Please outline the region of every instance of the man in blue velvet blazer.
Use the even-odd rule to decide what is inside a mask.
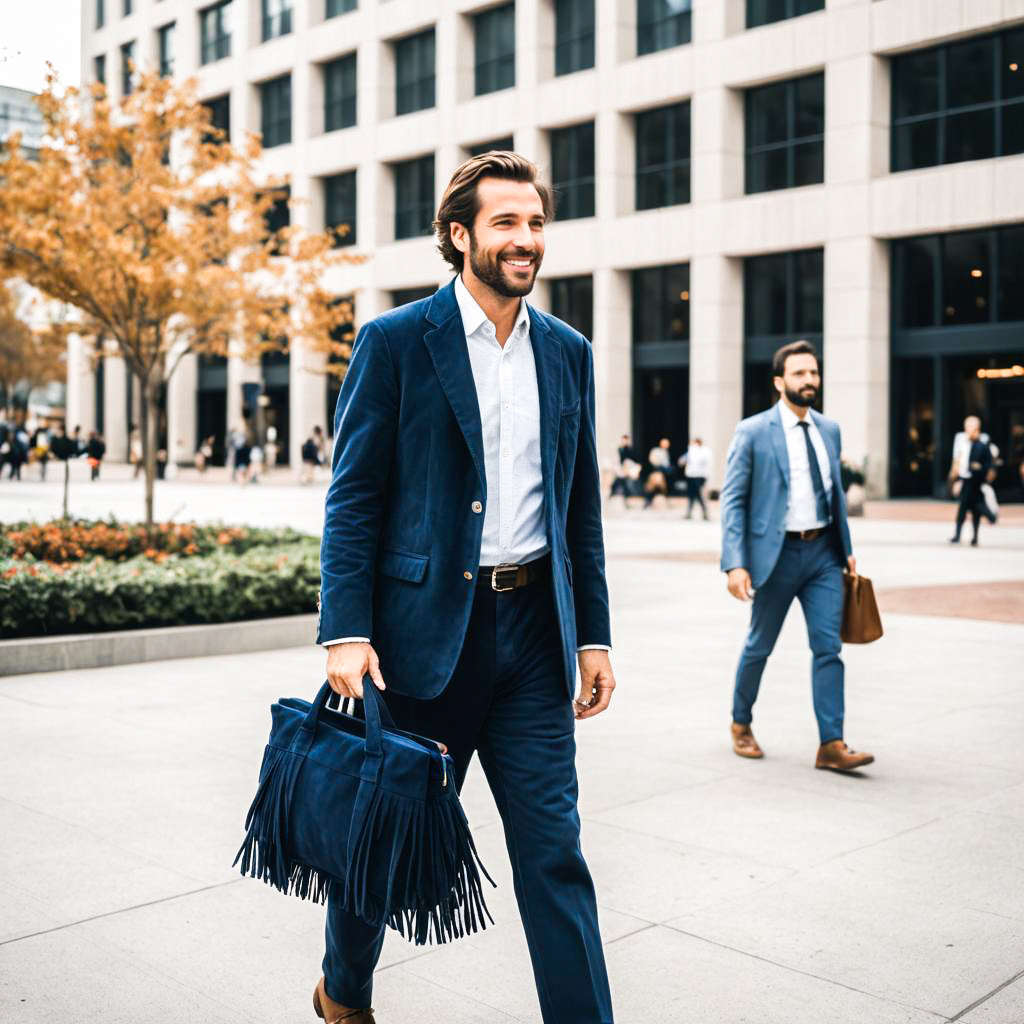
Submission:
[[[435,223],[439,250],[458,275],[431,297],[394,310],[366,324],[359,333],[337,405],[332,480],[327,497],[321,556],[322,591],[317,640],[328,649],[327,679],[338,694],[359,697],[366,678],[380,688],[398,726],[444,743],[453,757],[460,788],[473,754],[478,754],[502,819],[544,1021],[548,1024],[611,1024],[612,1012],[593,885],[580,849],[573,721],[595,716],[607,707],[614,687],[595,436],[593,362],[590,344],[575,329],[526,304],[544,253],[544,227],[552,213],[550,192],[536,180],[536,168],[517,154],[491,152],[463,163],[448,186]],[[329,901],[324,974],[316,988],[317,1005],[326,1019],[369,1024],[372,977],[384,935]],[[578,664],[581,685],[572,700]]]
[[[812,691],[820,742],[815,767],[849,771],[873,762],[872,755],[850,750],[844,742],[844,667],[840,655],[840,631],[844,596],[843,569],[856,573],[840,470],[841,439],[839,425],[810,408],[821,390],[817,352],[803,340],[780,348],[773,359],[773,380],[780,397],[775,407],[740,422],[730,446],[721,498],[723,539],[721,569],[728,574],[728,589],[737,600],[753,600],[750,626],[736,675],[733,697],[732,741],[737,755],[756,759],[764,756],[750,725],[763,671],[793,600],[799,600],[805,616],[812,655]]]

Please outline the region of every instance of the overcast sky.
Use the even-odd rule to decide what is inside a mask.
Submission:
[[[63,84],[80,84],[80,30],[81,4],[79,0],[0,0],[0,85],[12,86],[37,92],[43,88],[47,61],[53,63]]]

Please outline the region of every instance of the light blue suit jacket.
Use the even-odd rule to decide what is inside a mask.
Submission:
[[[749,571],[755,590],[763,585],[775,567],[783,546],[790,482],[788,450],[778,409],[774,407],[741,421],[736,430],[728,452],[725,481],[721,494],[723,541],[721,568],[725,572],[741,566]],[[841,434],[837,423],[811,410],[810,415],[821,434],[828,452],[832,483],[832,518],[837,527],[836,536],[843,564],[852,552],[845,497],[840,484]]]

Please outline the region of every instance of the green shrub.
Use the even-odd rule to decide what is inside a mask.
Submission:
[[[166,555],[159,561],[143,556],[113,563],[99,558],[63,566],[32,559],[0,558],[0,638],[44,636],[162,626],[239,621],[315,611],[319,581],[318,542],[312,537],[298,542],[252,547],[239,554],[221,550],[205,556]]]

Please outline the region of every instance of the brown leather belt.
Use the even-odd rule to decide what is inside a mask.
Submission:
[[[480,566],[477,578],[477,586],[486,586],[497,592],[505,592],[512,591],[550,577],[551,569],[550,555],[546,556],[524,564],[503,564],[495,566]]]
[[[821,527],[812,529],[800,531],[786,531],[785,535],[787,539],[795,539],[803,541],[811,541],[825,534],[827,527]]]

